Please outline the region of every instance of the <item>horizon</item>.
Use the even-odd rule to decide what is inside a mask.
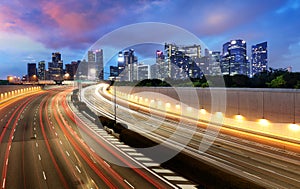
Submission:
[[[280,68],[292,67],[294,72],[300,72],[300,67],[298,63],[300,56],[300,36],[299,32],[300,24],[296,21],[300,14],[300,0],[278,1],[239,1],[235,0],[206,2],[164,1],[139,1],[132,3],[125,1],[104,2],[96,1],[81,2],[70,0],[62,2],[56,1],[40,1],[38,2],[24,1],[4,1],[0,3],[0,45],[0,64],[1,68],[0,79],[5,79],[9,75],[21,76],[26,74],[27,63],[37,63],[43,60],[47,63],[51,58],[51,52],[60,52],[65,65],[73,61],[82,60],[88,50],[97,40],[113,31],[129,24],[134,24],[144,22],[158,22],[170,24],[180,27],[192,33],[212,51],[222,51],[222,45],[228,41],[241,38],[247,42],[247,54],[250,58],[252,45],[266,41],[268,42],[269,67]],[[138,54],[142,59],[149,58]],[[164,11],[168,6],[168,12]]]

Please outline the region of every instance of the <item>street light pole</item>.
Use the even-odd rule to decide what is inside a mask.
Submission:
[[[114,120],[116,124],[116,116],[117,112],[115,111],[117,111],[116,100],[116,83],[115,85],[116,81],[116,76],[114,76],[114,85],[115,83],[114,90]]]

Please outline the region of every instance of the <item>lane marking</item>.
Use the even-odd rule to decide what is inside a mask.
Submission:
[[[6,160],[6,167],[8,164],[8,157]]]
[[[62,146],[62,141],[61,140],[59,141]]]
[[[157,167],[161,165],[157,163],[142,163],[147,167]]]
[[[136,160],[141,161],[152,161],[152,159],[145,157],[135,157]]]
[[[70,156],[69,152],[67,151],[65,151],[68,156]]]
[[[258,168],[269,172],[275,173],[275,171],[271,170],[268,169],[260,166],[257,166]]]
[[[176,186],[180,187],[178,188],[187,189],[196,189],[197,188],[196,185],[192,185],[188,184],[184,185],[185,184],[181,184]]]
[[[162,176],[164,177],[168,180],[175,181],[188,181],[188,180],[180,176]]]
[[[105,161],[104,162],[108,167],[112,167]]]
[[[172,174],[174,174],[174,172],[170,170],[166,169],[151,169],[154,171],[158,173]]]
[[[6,178],[3,178],[3,181],[2,188],[6,188],[5,187]]]
[[[36,147],[38,147],[38,143],[36,141]]]
[[[43,170],[43,177],[45,181],[47,179],[46,176],[45,172]]]
[[[81,173],[81,172],[77,165],[75,166],[78,172]]]
[[[245,171],[242,172],[244,173],[251,176],[256,178],[261,179],[261,177],[254,175]]]
[[[41,162],[41,157],[39,153],[38,156],[38,157]]]
[[[124,178],[124,182],[128,185],[133,189],[134,189],[134,186],[131,184],[125,179]]]

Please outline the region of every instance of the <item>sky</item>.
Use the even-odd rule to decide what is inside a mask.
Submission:
[[[247,43],[247,52],[250,57],[251,45],[266,41],[268,42],[269,67],[284,68],[292,65],[293,71],[300,71],[300,0],[189,0],[156,0],[152,1],[144,0],[123,0],[117,1],[101,0],[0,0],[0,79],[6,79],[7,75],[23,76],[27,71],[27,62],[37,62],[43,60],[50,61],[52,52],[61,52],[64,64],[69,63],[73,60],[81,60],[89,48],[100,38],[119,28],[132,24],[147,22],[156,22],[174,25],[190,32],[200,39],[210,50],[221,51],[223,43],[235,39],[244,39]],[[153,34],[161,31],[153,30]]]

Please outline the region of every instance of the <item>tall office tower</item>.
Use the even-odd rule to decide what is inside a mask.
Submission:
[[[246,41],[239,39],[237,40],[232,40],[228,42],[223,45],[223,49],[221,63],[221,70],[224,75],[237,75],[235,74],[249,75],[249,63],[247,59],[246,46]]]
[[[119,52],[118,56],[118,60],[119,76],[121,81],[132,81],[137,80],[137,58],[134,54],[134,50],[133,49],[129,49],[131,50],[124,51],[123,55],[122,52]]]
[[[40,61],[38,64],[38,68],[37,75],[39,80],[45,80],[46,79],[45,72],[45,61]]]
[[[137,66],[137,80],[139,81],[147,79],[150,79],[151,74],[150,71],[150,65],[142,64],[141,64]]]
[[[209,68],[210,73],[209,74],[214,76],[218,75],[222,75],[220,64],[221,58],[221,52],[217,51],[213,51],[211,54],[211,59],[210,63]]]
[[[37,74],[36,63],[28,63],[27,66],[27,78],[28,76],[27,80],[30,81],[37,81]]]
[[[157,50],[156,53],[156,63],[152,66],[151,67],[151,78],[163,79],[168,77],[168,65],[165,59],[165,54],[164,56],[163,51]]]
[[[49,62],[48,64],[49,74],[50,80],[53,80],[59,83],[62,81],[64,72],[63,69],[63,61],[61,59],[61,54],[58,52],[54,53],[52,53],[52,62]]]
[[[66,64],[65,67],[65,71],[64,80],[74,80],[76,76],[77,69],[80,63],[80,61],[72,61],[71,64]]]
[[[88,73],[88,76],[87,76],[89,80],[103,80],[104,75],[103,72],[103,51],[102,49],[98,49],[96,50],[92,50],[88,51],[88,62],[87,69],[89,70],[85,71]]]
[[[252,46],[252,53],[251,58],[252,70],[251,77],[260,72],[263,72],[268,70],[268,57],[267,42],[263,42]]]
[[[125,69],[124,58],[123,53],[121,50],[118,54],[117,64],[118,70],[118,76],[120,76],[120,78],[124,77],[125,73]]]
[[[200,51],[201,53],[201,49],[200,45],[187,46],[183,46],[179,47],[174,44],[167,44],[166,42],[165,46],[166,60],[168,68],[167,71],[168,77],[175,79],[184,79],[189,77],[192,78],[200,78],[201,76],[201,71],[199,67],[197,66],[196,62],[201,56]]]
[[[104,78],[104,67],[103,60],[104,62],[103,57],[103,50],[101,49],[99,49],[95,51],[95,55],[96,69],[96,73],[99,80],[103,80]]]

